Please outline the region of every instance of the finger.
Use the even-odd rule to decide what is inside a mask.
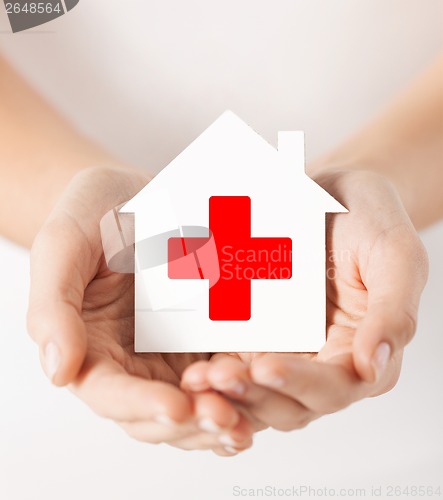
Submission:
[[[238,450],[234,448],[227,446],[225,447],[217,447],[213,448],[213,452],[219,456],[224,457],[231,457],[236,456],[244,450]]]
[[[240,414],[230,402],[220,395],[213,392],[206,392],[192,395],[194,406],[194,415],[198,423],[199,428],[203,431],[215,434],[220,434],[236,426],[240,419]]]
[[[238,358],[230,356],[219,356],[216,360],[209,363],[207,371],[207,378],[212,388],[216,389],[247,408],[248,412],[258,421],[279,430],[286,431],[297,429],[303,427],[315,417],[314,413],[295,400],[266,387],[254,383],[251,378],[248,366]]]
[[[366,381],[373,382],[381,377],[393,353],[403,349],[415,334],[420,297],[427,279],[427,260],[426,253],[418,238],[409,227],[399,226],[373,249],[362,279],[368,291],[368,307],[366,315],[357,328],[353,344],[353,358],[356,371]]]
[[[52,222],[43,228],[33,245],[31,255],[31,284],[28,317],[28,331],[39,346],[42,364],[47,375],[54,384],[61,386],[73,380],[78,373],[85,357],[87,342],[85,326],[81,317],[83,295],[89,276],[94,271],[87,268],[91,265],[91,252],[84,237],[78,234],[78,230],[69,223]],[[80,258],[84,271],[80,271]]]
[[[316,414],[332,413],[341,409],[373,392],[373,386],[362,381],[359,377],[340,365],[311,361],[291,355],[279,354],[270,354],[254,361],[251,366],[251,377],[254,382],[274,389],[280,393],[296,400]],[[308,422],[313,414],[306,416]]]
[[[138,441],[153,444],[168,443],[181,448],[177,443],[185,442],[192,439],[195,444],[194,449],[208,449],[205,445],[205,441],[208,435],[201,433],[197,427],[192,422],[181,424],[166,421],[162,423],[150,420],[142,420],[131,422],[119,422],[119,426],[132,438]],[[214,436],[210,436],[213,446],[217,445],[217,440]]]
[[[70,390],[86,403],[94,412],[103,417],[122,422],[150,421],[168,425],[183,423],[190,419],[192,415],[192,403],[189,397],[178,388],[168,383],[150,380],[127,374],[120,365],[108,359],[88,357],[85,361],[82,371],[75,381],[69,386]]]
[[[169,418],[163,416],[154,420],[150,418],[141,420],[120,423],[121,427],[132,437],[140,441],[156,444],[164,442],[186,450],[197,449],[203,450],[223,446],[235,446],[240,450],[250,446],[253,431],[251,426],[243,416],[237,415],[235,409],[224,401],[221,397],[215,394],[199,394],[194,396],[194,418],[180,423]]]
[[[184,371],[182,375],[181,386],[184,390],[194,391],[192,392],[206,391],[212,389],[208,381],[207,374],[210,365],[219,360],[217,359],[232,358],[239,360],[240,359],[237,353],[215,353],[207,360],[203,360],[195,362],[188,366]]]
[[[221,456],[229,457],[227,456],[235,456],[247,450],[252,447],[253,443],[252,437],[247,444],[241,447],[233,446],[230,445],[216,446],[211,449],[218,455]]]
[[[253,431],[251,423],[243,415],[236,426],[229,432],[231,433],[220,436],[220,443],[216,446],[213,447],[213,451],[220,456],[233,456],[253,446]]]
[[[242,417],[236,426],[225,433],[220,434],[200,433],[193,435],[188,435],[182,439],[168,442],[167,443],[185,450],[201,449],[219,449],[228,448],[235,449],[235,454],[252,446],[252,437],[253,433],[250,425],[246,419]]]
[[[200,432],[193,435],[186,436],[179,439],[171,440],[168,441],[167,444],[185,450],[189,451],[194,450],[210,450],[216,447],[220,447],[219,440],[217,436],[212,434],[203,432]]]
[[[186,368],[182,374],[181,386],[184,390],[196,392],[205,391],[209,390],[210,386],[207,377],[207,373],[209,366],[209,361],[204,360],[193,363]]]
[[[213,451],[220,455],[227,456],[237,454],[253,446],[253,429],[251,423],[242,415],[237,425],[226,434],[220,436],[218,445],[213,447]]]

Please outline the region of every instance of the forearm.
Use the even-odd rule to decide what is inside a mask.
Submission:
[[[370,170],[384,175],[390,179],[398,189],[407,210],[417,228],[421,228],[443,217],[443,198],[441,191],[443,184],[443,56],[395,101],[382,115],[345,143],[329,154],[310,165],[308,172],[313,176],[332,168],[347,168],[359,170]]]
[[[27,85],[0,55],[0,230],[1,234],[21,244],[29,246],[63,189],[77,172],[87,167],[105,165],[121,165],[121,163],[92,142],[80,134]]]

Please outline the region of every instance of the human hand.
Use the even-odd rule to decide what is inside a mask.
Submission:
[[[290,430],[303,427],[319,416],[337,411],[360,399],[385,393],[395,385],[400,373],[403,349],[414,335],[420,296],[426,281],[428,269],[426,253],[394,187],[383,177],[369,172],[345,170],[334,170],[318,174],[316,181],[348,208],[349,214],[329,215],[327,222],[327,342],[319,354],[299,353],[242,353],[216,354],[209,360],[200,360],[186,369],[183,375],[182,388],[195,393],[201,390],[215,389],[240,405],[258,429],[269,426],[282,430]]]
[[[28,320],[29,332],[39,345],[42,364],[49,378],[58,386],[68,385],[70,389],[98,414],[116,421],[127,433],[139,440],[154,443],[165,442],[184,449],[212,449],[220,455],[232,455],[250,446],[252,430],[247,420],[226,399],[212,391],[193,395],[186,394],[178,387],[182,372],[192,362],[209,358],[204,354],[135,354],[133,350],[134,314],[133,275],[113,273],[107,268],[103,253],[99,227],[100,220],[107,211],[129,199],[148,182],[149,178],[138,171],[123,168],[93,168],[82,171],[72,181],[36,238],[31,251],[31,287]]]

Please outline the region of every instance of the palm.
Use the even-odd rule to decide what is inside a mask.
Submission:
[[[204,359],[208,359],[209,355],[196,353],[180,354],[134,353],[134,306],[133,275],[118,274],[110,272],[102,260],[96,275],[85,290],[82,315],[88,334],[88,348],[89,356],[98,357],[122,368],[128,373],[152,380],[161,380],[178,386],[184,369],[194,362]],[[367,292],[361,281],[357,265],[358,257],[355,247],[356,242],[343,240],[338,233],[353,234],[352,221],[348,222],[351,215],[331,217],[328,223],[327,274],[327,327],[328,341],[318,355],[308,354],[293,354],[319,361],[339,361],[352,369],[352,342],[356,324],[363,315],[366,308]],[[244,353],[237,353],[242,360],[249,361],[260,354],[253,355]]]
[[[154,353],[136,354],[134,350],[134,306],[133,275],[111,273],[103,263],[95,277],[85,290],[82,315],[88,334],[88,351],[87,358],[97,358],[122,368],[127,373],[148,379],[166,382],[178,386],[183,370],[191,363],[206,357],[202,354],[158,354]]]
[[[362,281],[362,276],[361,262],[368,261],[369,255],[364,255],[359,245],[359,241],[355,239],[356,230],[355,225],[357,217],[353,214],[329,216],[327,223],[326,278],[326,291],[327,341],[321,351],[315,357],[319,361],[340,363],[351,371],[354,370],[352,355],[352,345],[357,326],[363,317],[367,309],[368,292]],[[368,235],[370,239],[376,239],[376,235]],[[365,248],[370,248],[372,242],[368,242]]]
[[[31,288],[28,321],[29,328],[41,346],[42,363],[48,376],[57,386],[67,385],[81,399],[98,414],[116,421],[130,435],[139,440],[154,443],[165,442],[184,449],[211,449],[222,455],[230,455],[251,445],[251,427],[229,402],[213,392],[207,392],[197,395],[185,393],[179,386],[183,371],[196,361],[210,358],[204,354],[139,354],[134,352],[134,275],[113,273],[106,265],[99,227],[101,218],[114,207],[129,199],[150,180],[140,173],[123,168],[91,168],[84,171],[73,179],[34,242],[31,258]],[[229,443],[235,442],[235,449],[225,449],[226,444],[218,440],[220,432]],[[111,246],[122,242],[114,232],[110,241]]]
[[[327,285],[327,341],[319,353],[232,353],[228,356],[219,354],[211,358],[211,366],[184,373],[185,385],[192,387],[193,379],[206,377],[212,387],[224,391],[220,380],[246,380],[249,388],[243,398],[227,393],[245,405],[253,420],[282,429],[298,428],[322,414],[337,410],[361,398],[382,393],[394,386],[400,373],[403,347],[414,331],[414,322],[419,296],[426,278],[425,253],[396,193],[388,182],[378,176],[356,173],[327,173],[320,183],[348,207],[349,214],[330,215],[327,220]],[[382,363],[374,365],[374,353],[378,345],[388,337],[392,342],[397,340],[391,333],[397,332],[398,344],[383,371],[375,372]],[[283,419],[284,411],[266,411],[266,405],[293,413],[293,421]]]
[[[327,343],[318,354],[231,353],[212,356],[208,364],[209,354],[135,354],[134,349],[134,303],[133,276],[113,273],[106,266],[97,226],[102,214],[130,197],[145,184],[146,180],[124,170],[92,169],[76,177],[36,240],[32,254],[32,275],[29,326],[43,347],[57,331],[55,349],[64,353],[64,362],[48,374],[57,386],[69,383],[72,390],[98,413],[119,422],[130,434],[149,442],[167,441],[184,448],[195,448],[196,422],[215,421],[220,428],[243,430],[237,441],[249,446],[251,428],[226,400],[214,392],[206,392],[211,388],[237,401],[258,429],[267,425],[286,430],[300,427],[322,414],[337,410],[360,398],[385,391],[398,377],[402,348],[412,335],[419,297],[426,278],[426,256],[397,196],[389,184],[377,177],[357,174],[327,173],[320,183],[348,207],[351,213],[330,217],[327,227]],[[373,375],[372,354],[381,341],[386,339],[386,330],[396,349],[389,370],[383,369],[383,380],[373,384],[363,383]],[[210,436],[197,434],[199,446],[216,449],[221,445],[212,434],[215,427],[211,424]],[[247,392],[234,392],[226,387],[241,381]],[[178,388],[180,384],[192,392],[187,394]]]
[[[362,319],[367,308],[368,293],[361,279],[358,263],[369,257],[359,254],[359,243],[351,236],[355,233],[354,222],[355,218],[349,214],[344,215],[334,215],[328,218],[327,225],[326,277],[327,341],[319,353],[293,353],[294,358],[300,358],[309,359],[313,361],[338,363],[353,373],[352,344],[358,322]],[[237,353],[236,355],[243,361],[250,363],[252,359],[265,356],[265,353]]]

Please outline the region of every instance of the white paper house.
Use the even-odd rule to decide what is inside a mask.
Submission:
[[[279,132],[277,151],[232,112],[226,112],[122,208],[121,213],[135,213],[136,265],[135,346],[136,352],[220,352],[233,351],[316,352],[324,345],[326,333],[325,252],[325,213],[348,211],[304,173],[304,132]],[[171,279],[168,275],[168,236],[183,234],[183,228],[200,227],[198,236],[209,236],[209,198],[220,197],[249,197],[251,201],[251,237],[288,238],[292,240],[292,277],[288,279],[255,279],[251,281],[250,316],[248,320],[214,320],[209,317],[209,279]],[[227,212],[224,222],[234,229],[239,226],[236,217]],[[156,242],[154,247],[144,245],[146,241]]]

